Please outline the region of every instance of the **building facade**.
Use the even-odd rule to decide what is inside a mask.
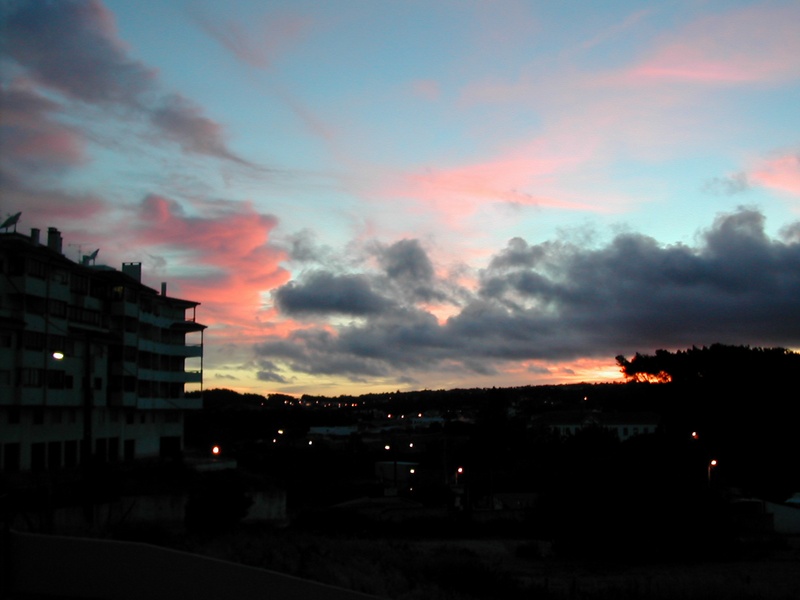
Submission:
[[[571,412],[550,414],[546,416],[547,426],[554,432],[562,436],[571,436],[584,429],[593,427],[598,428],[611,432],[621,442],[640,435],[656,433],[659,427],[660,419],[658,415],[651,413],[602,413],[598,411],[573,411]]]
[[[124,263],[121,271],[92,264],[96,255],[85,257],[80,265],[63,255],[61,233],[50,227],[46,240],[40,240],[40,231],[34,228],[29,236],[15,232],[0,233],[0,467],[5,473],[55,471],[93,462],[110,462],[179,455],[183,449],[184,411],[202,408],[202,398],[186,398],[187,385],[202,389],[203,325],[195,320],[198,302],[169,297],[164,283],[160,292],[141,284],[141,263]]]

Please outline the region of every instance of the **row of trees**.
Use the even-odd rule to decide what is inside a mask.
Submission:
[[[661,349],[650,355],[637,353],[630,361],[621,355],[616,357],[617,362],[628,381],[665,383],[669,382],[689,384],[739,385],[744,382],[790,382],[800,374],[800,354],[780,347],[768,348],[715,344],[708,347],[699,348],[695,346],[689,349],[672,352]]]

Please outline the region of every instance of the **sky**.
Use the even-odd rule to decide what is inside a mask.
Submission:
[[[244,392],[335,395],[401,390],[510,386],[621,380],[615,356],[722,343],[800,349],[800,2],[720,0],[618,1],[432,0],[172,0],[0,0],[0,218],[22,211],[17,231],[57,227],[64,237],[64,253],[74,261],[98,248],[97,264],[142,263],[144,284],[201,303],[196,318],[210,327],[205,332],[204,386]]]

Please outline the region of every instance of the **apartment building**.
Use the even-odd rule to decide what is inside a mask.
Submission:
[[[124,263],[121,270],[93,264],[97,252],[75,263],[64,255],[61,233],[51,226],[44,240],[36,228],[29,235],[0,231],[0,470],[6,473],[58,471],[93,462],[113,462],[179,455],[183,449],[184,411],[201,408],[202,399],[185,397],[188,387],[202,388],[203,326],[195,320],[199,302],[169,297],[164,283],[159,291],[141,284],[141,263]]]

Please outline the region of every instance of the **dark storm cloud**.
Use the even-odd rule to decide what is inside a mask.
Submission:
[[[453,290],[453,286],[436,278],[434,267],[427,253],[418,240],[414,239],[404,239],[387,246],[379,245],[375,247],[374,251],[380,265],[388,280],[387,284],[394,287],[395,294],[406,299],[409,303],[424,302],[453,303],[452,298],[458,295],[458,290]]]
[[[381,246],[377,250],[377,258],[388,279],[396,288],[398,294],[405,297],[412,302],[447,302],[449,295],[443,291],[442,287],[436,279],[433,265],[428,255],[418,240],[414,239],[404,239],[386,247]]]
[[[648,236],[632,233],[620,234],[603,247],[587,248],[568,242],[552,241],[531,245],[520,238],[512,239],[481,274],[479,289],[455,316],[442,323],[421,308],[379,300],[380,277],[350,276],[346,279],[317,276],[313,284],[300,287],[291,307],[312,306],[325,310],[326,283],[331,282],[334,298],[341,294],[344,282],[358,282],[358,295],[381,309],[357,311],[365,320],[328,331],[303,330],[288,340],[270,340],[256,348],[260,355],[308,373],[338,373],[356,378],[379,375],[405,376],[412,371],[451,370],[492,372],[507,362],[526,360],[568,360],[586,356],[612,359],[616,354],[717,343],[796,347],[800,342],[800,243],[800,223],[784,227],[783,241],[770,238],[764,231],[764,215],[753,209],[739,209],[736,213],[720,216],[707,231],[702,232],[696,245],[663,245]],[[340,299],[327,304],[354,305]],[[402,276],[414,269],[392,271]],[[409,244],[405,249],[412,258],[415,253]],[[405,256],[399,251],[388,255],[393,258]],[[415,265],[413,258],[397,264]],[[383,262],[385,270],[395,262]]]
[[[385,376],[390,374],[390,367],[383,359],[376,359],[337,349],[338,340],[328,332],[323,330],[303,330],[293,332],[288,339],[275,338],[257,345],[255,349],[261,364],[266,356],[272,366],[276,360],[285,363],[292,371],[318,375],[336,375],[348,377],[355,381],[361,381],[365,377]],[[276,374],[276,370],[268,370],[269,373]]]
[[[407,283],[432,283],[434,272],[433,265],[417,239],[403,239],[384,249],[379,255],[381,265],[390,279],[397,280]]]
[[[391,307],[391,302],[372,290],[367,277],[360,275],[336,275],[321,271],[313,273],[305,279],[303,283],[291,282],[277,289],[274,293],[276,303],[280,310],[289,315],[318,314],[338,314],[358,317],[382,313]]]
[[[220,126],[203,115],[200,108],[178,95],[165,93],[161,90],[154,70],[129,57],[123,43],[117,38],[113,16],[98,0],[45,0],[34,2],[8,2],[0,13],[3,35],[0,39],[0,55],[12,59],[17,67],[39,84],[60,93],[66,98],[117,111],[121,115],[144,116],[162,136],[179,144],[184,151],[244,162],[229,151],[222,136]]]
[[[3,53],[11,57],[39,82],[66,95],[90,103],[107,103],[132,104],[154,85],[155,73],[142,64],[127,57],[120,43],[115,40],[113,18],[99,1],[45,0],[36,2],[16,2],[10,4],[5,16],[4,41],[1,46]]]

